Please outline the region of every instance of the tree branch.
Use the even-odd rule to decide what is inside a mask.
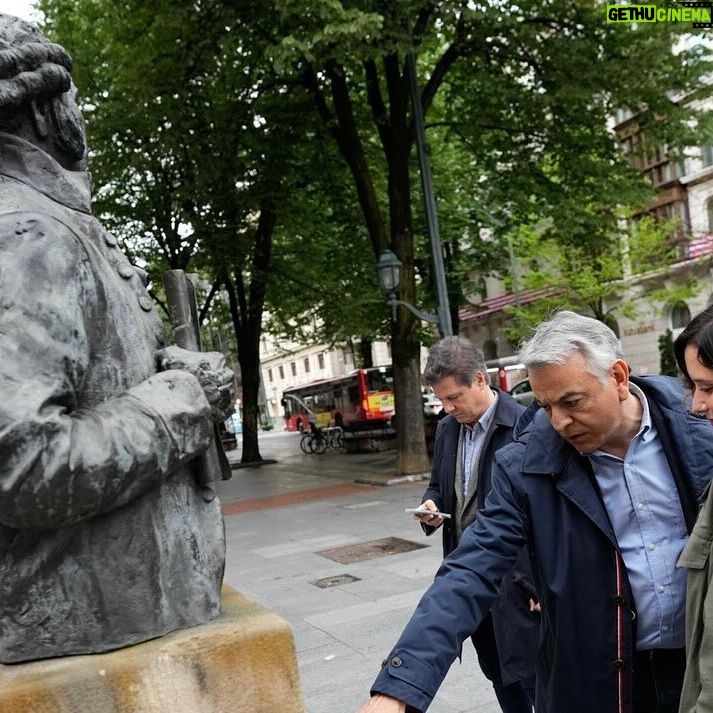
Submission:
[[[198,319],[199,325],[202,325],[208,313],[211,304],[214,297],[217,293],[221,283],[221,279],[217,279],[212,282],[211,288],[200,310]]]
[[[369,58],[364,63],[367,97],[382,144],[387,152],[389,151],[390,139],[389,133],[390,123],[388,113],[381,93],[376,65],[373,59]]]

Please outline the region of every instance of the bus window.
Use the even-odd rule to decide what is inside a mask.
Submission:
[[[370,392],[389,391],[393,389],[393,379],[390,368],[388,371],[384,368],[377,369],[372,369],[368,370],[366,375],[367,389]]]

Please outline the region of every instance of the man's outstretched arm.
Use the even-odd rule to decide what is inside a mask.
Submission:
[[[465,532],[458,548],[443,561],[433,583],[424,595],[398,641],[384,662],[371,690],[374,697],[362,710],[371,713],[426,711],[454,660],[460,654],[462,642],[475,631],[495,600],[503,578],[510,569],[526,541],[529,528],[528,508],[523,494],[517,491],[505,473],[501,472],[493,481],[493,488],[476,520]]]

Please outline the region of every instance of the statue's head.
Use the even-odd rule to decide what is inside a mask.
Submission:
[[[86,151],[84,122],[75,100],[76,90],[71,80],[72,59],[63,47],[47,40],[36,27],[16,17],[0,13],[0,130],[33,139],[65,165],[77,164],[84,158]]]

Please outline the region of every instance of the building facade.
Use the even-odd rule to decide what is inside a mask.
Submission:
[[[615,295],[604,306],[615,315],[615,324],[627,359],[634,373],[653,374],[660,372],[659,337],[670,329],[674,338],[694,315],[713,303],[713,146],[707,145],[689,148],[682,161],[657,148],[641,152],[641,137],[631,116],[621,115],[616,129],[624,150],[631,154],[633,165],[641,170],[657,190],[657,197],[649,213],[662,218],[676,218],[680,226],[673,239],[677,245],[678,259],[666,272],[637,274],[635,265],[623,270],[625,277],[621,280]],[[504,333],[510,320],[505,308],[517,303],[526,304],[538,299],[544,291],[527,290],[514,294],[506,293],[500,283],[491,279],[486,282],[489,296],[459,309],[460,331],[483,349],[487,359],[506,360],[517,351],[517,345],[509,342]],[[694,276],[698,286],[696,294],[684,302],[653,302],[648,296],[653,292],[679,285]],[[621,316],[617,308],[625,303],[635,305],[637,315],[634,319]]]

